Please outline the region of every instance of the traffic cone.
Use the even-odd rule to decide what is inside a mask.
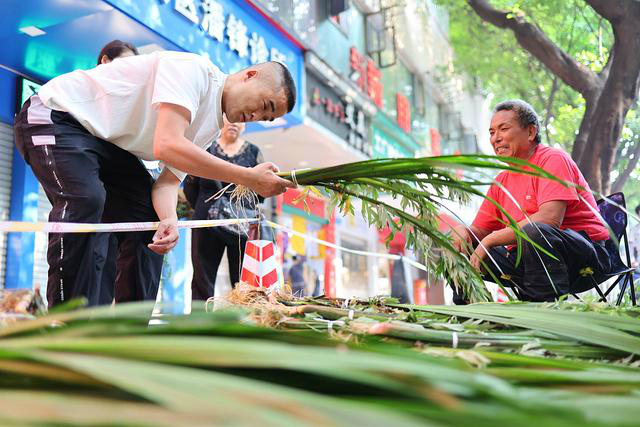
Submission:
[[[278,283],[278,265],[274,243],[269,240],[251,240],[246,243],[241,275],[241,281],[257,287],[270,287]]]
[[[498,288],[496,294],[497,292],[496,302],[500,303],[504,303],[509,301],[509,298],[501,288]]]

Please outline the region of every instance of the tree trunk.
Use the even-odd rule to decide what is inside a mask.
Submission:
[[[591,127],[592,120],[596,102],[599,96],[599,92],[598,92],[585,100],[585,111],[577,134],[573,144],[571,156],[578,165],[582,171],[583,165],[582,159],[583,155]]]
[[[605,83],[594,111],[585,151],[581,162],[586,168],[581,169],[593,191],[609,194],[611,183],[611,171],[614,166],[616,148],[624,123],[625,117],[631,105],[637,96],[640,77],[640,29],[637,23],[628,23],[614,27],[614,33],[615,39],[612,64]]]

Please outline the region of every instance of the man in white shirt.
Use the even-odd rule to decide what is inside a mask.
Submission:
[[[145,221],[160,221],[160,226],[151,238],[140,233],[147,240],[149,249],[161,256],[175,246],[178,239],[176,208],[178,187],[187,174],[245,185],[265,197],[279,194],[295,184],[276,176],[276,165],[264,163],[252,168],[244,168],[216,158],[205,150],[215,138],[223,124],[223,113],[232,122],[272,120],[291,111],[295,104],[296,88],[286,66],[276,62],[263,63],[226,76],[206,58],[190,53],[166,51],[125,58],[87,70],[79,70],[57,77],[43,86],[38,94],[26,102],[15,121],[16,146],[38,178],[53,206],[49,219],[53,222],[100,222],[103,212],[114,222]],[[95,234],[72,234],[50,233],[48,254],[49,274],[47,293],[50,307],[79,296],[87,297],[90,305],[97,304],[99,295],[99,269]],[[166,167],[154,183],[140,160],[161,160]]]

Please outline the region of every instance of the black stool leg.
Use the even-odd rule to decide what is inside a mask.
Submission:
[[[621,288],[617,301],[617,303],[616,305],[620,306],[622,302],[624,294],[626,291],[627,286],[629,279],[629,275],[627,274],[625,274],[622,286],[622,290]]]

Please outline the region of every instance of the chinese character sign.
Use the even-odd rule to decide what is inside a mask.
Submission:
[[[375,65],[375,62],[361,54],[355,47],[351,47],[350,52],[350,67],[352,72],[350,77],[362,92],[366,93],[374,102],[378,107],[383,108],[383,85],[381,81],[381,73]]]
[[[369,96],[379,108],[383,108],[383,86],[381,82],[381,72],[377,68],[373,60],[368,60],[367,65],[367,74],[368,94]]]
[[[397,122],[399,126],[403,130],[408,133],[411,131],[411,116],[409,103],[408,98],[398,92],[396,95],[397,113]]]
[[[331,131],[353,148],[369,156],[371,152],[371,145],[368,138],[369,128],[366,114],[350,99],[342,96],[318,77],[310,72],[307,76],[309,109],[308,113],[311,118]]]
[[[192,23],[198,25],[206,37],[224,44],[239,57],[248,59],[251,64],[256,64],[272,60],[287,64],[287,54],[283,52],[274,46],[268,46],[265,38],[256,31],[251,31],[245,22],[236,14],[225,11],[224,0],[174,0],[174,10]],[[170,0],[160,0],[163,4],[168,4]],[[203,51],[203,55],[207,56],[207,52]]]
[[[227,36],[229,40],[229,48],[234,51],[236,51],[241,58],[248,56],[249,40],[247,33],[247,27],[242,21],[236,18],[234,14],[229,14],[227,22]]]
[[[437,156],[439,156],[441,153],[440,135],[437,129],[433,128],[430,129],[431,143],[432,151],[432,155]]]
[[[322,97],[319,88],[314,88],[312,95],[312,105],[318,106],[323,105],[327,114],[334,117],[341,123],[345,123],[346,115],[349,114],[349,119],[354,112],[348,113],[354,110],[349,110],[350,103],[347,107],[347,113],[345,113],[345,110],[342,104],[334,101],[328,97]],[[353,126],[355,129],[355,124]]]
[[[258,35],[256,32],[253,32],[249,41],[249,44],[251,48],[251,63],[255,64],[269,61],[269,51],[266,45],[266,43],[263,37]]]
[[[203,30],[210,37],[220,42],[224,42],[225,23],[223,6],[215,0],[203,0],[201,6],[203,14],[202,20],[200,25]]]
[[[350,51],[350,65],[352,71],[351,78],[356,84],[363,92],[367,92],[366,79],[366,58],[361,54],[358,51],[355,47],[352,47]]]
[[[184,16],[189,20],[195,24],[199,23],[199,20],[197,10],[195,3],[195,0],[175,0],[175,10],[180,13]]]

